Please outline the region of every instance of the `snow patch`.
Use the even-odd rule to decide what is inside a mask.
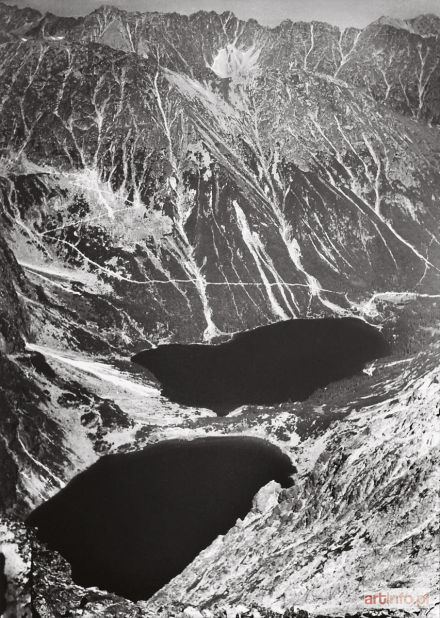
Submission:
[[[258,59],[261,51],[252,46],[246,50],[237,48],[235,44],[228,44],[227,46],[219,50],[210,68],[221,78],[231,78],[235,80],[240,80],[252,74],[258,67]]]
[[[100,380],[110,382],[117,388],[127,390],[138,396],[145,397],[150,397],[158,393],[158,389],[153,387],[137,383],[123,376],[122,372],[105,363],[82,359],[71,358],[54,350],[41,346],[28,343],[27,349],[41,353],[71,366],[98,377]]]

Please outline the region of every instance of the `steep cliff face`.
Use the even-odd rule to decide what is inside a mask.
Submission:
[[[9,543],[5,566],[11,604],[15,585],[29,602],[30,544],[17,521],[104,453],[133,451],[165,438],[249,433],[273,441],[289,452],[300,471],[295,488],[261,499],[248,518],[215,543],[146,607],[75,586],[63,561],[35,544],[34,601],[39,612],[81,614],[86,606],[105,615],[157,615],[159,606],[198,606],[214,612],[239,603],[282,609],[298,605],[316,613],[361,612],[360,591],[371,586],[390,587],[399,579],[404,562],[408,587],[430,587],[433,572],[434,504],[431,430],[437,394],[440,262],[439,19],[429,15],[400,23],[384,17],[363,30],[341,30],[328,24],[284,22],[272,30],[228,14],[199,12],[191,16],[129,13],[106,6],[84,17],[68,19],[0,4],[0,269],[0,395],[1,421],[0,464],[5,480],[0,491],[1,508],[11,516],[1,529]],[[265,406],[244,406],[220,422],[210,411],[164,401],[155,382],[128,362],[133,353],[159,343],[223,341],[235,332],[290,318],[356,316],[380,327],[394,355],[367,368],[368,372],[321,389],[305,402]]]
[[[0,282],[0,353],[6,354],[24,348],[24,338],[27,334],[29,329],[29,318],[23,303],[19,296],[20,290],[24,291],[31,288],[8,245],[0,234],[0,264],[2,275]]]

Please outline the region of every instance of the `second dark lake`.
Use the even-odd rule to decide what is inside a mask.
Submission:
[[[28,519],[29,524],[36,527],[38,537],[70,562],[74,581],[85,587],[96,586],[133,600],[147,599],[179,573],[219,535],[225,533],[251,509],[253,496],[272,479],[289,488],[294,469],[288,456],[270,442],[252,437],[235,436],[201,438],[189,441],[171,440],[152,445],[137,453],[106,456],[76,477],[54,497],[37,508]]]

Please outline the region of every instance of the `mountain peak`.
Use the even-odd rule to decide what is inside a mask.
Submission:
[[[387,16],[383,16],[376,20],[372,25],[377,25],[390,26],[398,29],[405,30],[413,34],[417,34],[421,36],[438,36],[440,33],[440,18],[434,14],[423,14],[414,18],[408,19],[404,19]]]
[[[21,16],[31,17],[34,19],[41,17],[41,13],[36,9],[29,7],[25,7],[21,8],[15,5],[5,3],[0,1],[0,14],[23,15]]]
[[[111,4],[104,3],[98,7],[93,11],[89,14],[103,14],[101,13],[107,14],[122,15],[127,13],[128,12],[123,9],[122,9]]]
[[[409,20],[407,21],[411,24],[415,31],[423,36],[438,36],[440,33],[440,17],[432,13],[428,14],[423,14]]]

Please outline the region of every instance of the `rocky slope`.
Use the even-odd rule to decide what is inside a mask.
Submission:
[[[181,599],[196,607],[210,607],[213,602],[212,589],[216,591],[215,603],[222,601],[247,604],[253,602],[283,610],[294,605],[316,613],[352,613],[363,610],[363,594],[382,588],[406,588],[435,590],[437,574],[432,567],[438,556],[438,549],[432,541],[437,526],[438,496],[438,438],[432,432],[440,396],[437,348],[432,359],[420,357],[393,382],[388,382],[375,403],[366,406],[334,425],[318,440],[306,440],[296,451],[296,461],[300,468],[295,489],[285,491],[265,507],[262,514],[253,513],[199,556],[189,568],[161,591],[151,603],[158,607],[168,598]]]
[[[437,402],[440,262],[439,18],[431,14],[401,23],[384,17],[362,30],[337,28],[324,23],[283,23],[273,30],[231,15],[199,12],[192,16],[129,13],[106,6],[82,18],[66,19],[0,4],[0,270],[0,424],[1,508],[6,517],[1,526],[10,613],[26,611],[33,602],[36,615],[119,615],[156,615],[160,605],[177,614],[190,604],[213,612],[240,604],[276,610],[299,606],[314,613],[340,614],[362,612],[360,594],[368,587],[430,587],[434,574],[434,472],[432,430]],[[240,433],[268,438],[289,452],[300,471],[294,489],[264,494],[248,517],[220,539],[149,603],[137,606],[99,591],[87,591],[72,584],[67,564],[35,543],[31,561],[31,540],[19,520],[105,452],[127,452],[168,437]],[[220,341],[234,332],[285,318],[355,315],[379,326],[393,348],[393,356],[376,363],[366,374],[328,386],[305,402],[262,407],[247,405],[222,420],[206,410],[179,406],[163,399],[154,380],[128,363],[132,353],[161,342]]]

